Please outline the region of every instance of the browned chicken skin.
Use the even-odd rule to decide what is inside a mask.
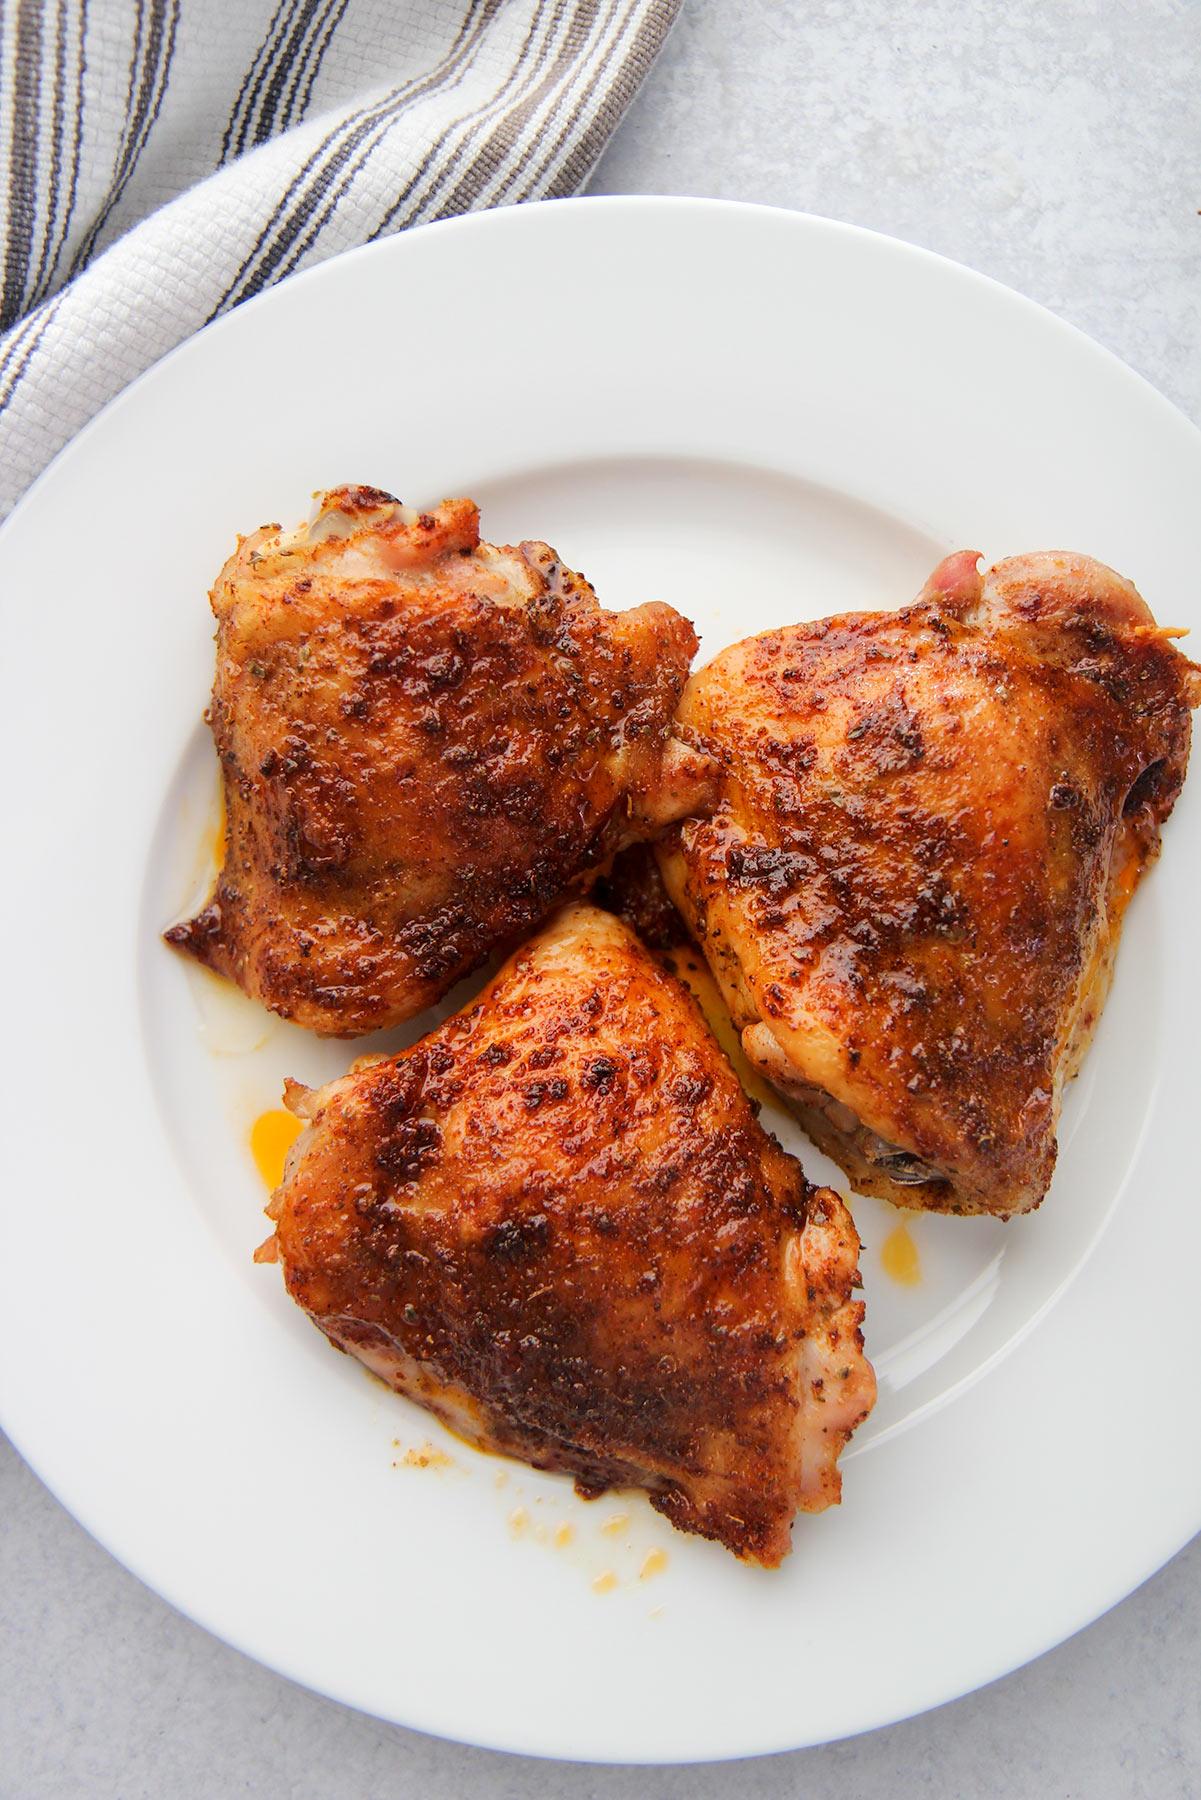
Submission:
[[[479,541],[477,508],[468,500],[449,500],[429,514],[413,513],[377,489],[343,488],[325,495],[314,524],[288,536],[269,526],[244,539],[221,573],[210,598],[218,621],[217,673],[209,716],[223,771],[228,833],[224,864],[207,907],[166,937],[279,1013],[324,1035],[349,1036],[401,1022],[437,1001],[457,980],[539,920],[581,874],[615,850],[692,810],[705,797],[706,766],[668,732],[696,645],[692,626],[665,604],[614,615],[601,609],[590,586],[541,542],[498,548]]]
[[[856,1187],[911,1206],[1008,1216],[1037,1206],[1052,1176],[1061,1088],[1078,1064],[1104,999],[1125,903],[1159,846],[1159,833],[1183,782],[1201,673],[1174,649],[1131,584],[1091,559],[1053,552],[1010,559],[981,578],[973,552],[943,562],[914,604],[896,613],[852,614],[766,633],[729,648],[689,681],[679,712],[680,730],[724,765],[723,799],[713,816],[681,824],[655,849],[670,893],[704,948],[753,1064],[788,1096],[813,1138],[844,1167]]]
[[[400,1055],[373,1063],[317,1092],[291,1089],[292,1108],[310,1121],[269,1208],[278,1231],[263,1250],[281,1260],[289,1292],[332,1340],[475,1443],[571,1474],[586,1495],[613,1485],[641,1485],[675,1526],[720,1541],[738,1555],[773,1566],[788,1552],[795,1509],[820,1510],[839,1499],[838,1452],[874,1400],[874,1377],[862,1354],[855,1229],[836,1194],[807,1185],[799,1165],[766,1135],[690,997],[612,916],[577,904],[511,957],[477,1002]]]

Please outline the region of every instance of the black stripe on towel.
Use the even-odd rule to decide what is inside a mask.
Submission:
[[[181,0],[149,0],[149,22],[145,22],[145,8],[139,0],[137,30],[130,68],[129,108],[109,190],[71,262],[70,275],[74,276],[91,258],[101,233],[131,177],[160,111],[173,56]]]
[[[400,107],[446,84],[450,75],[456,74],[503,0],[472,0],[457,38],[437,68],[375,105],[350,113],[308,157],[271,214],[232,281],[209,315],[210,319],[266,287],[279,261],[306,225],[325,190],[365,136]]]
[[[505,104],[514,86],[523,96],[542,68],[547,45],[563,19],[565,0],[556,0],[549,28],[544,32],[536,50],[530,51],[543,20],[540,13],[535,16],[504,84],[471,116],[454,119],[428,153],[404,193],[411,194],[425,176],[440,169],[452,173],[463,157],[465,145],[478,136],[486,124]],[[337,188],[331,192],[332,181],[326,185],[323,209],[305,237],[293,247],[286,263],[277,271],[277,279],[292,271],[312,247],[351,185],[385,140],[389,130],[409,102],[407,98],[394,98],[378,123],[373,139],[360,148],[353,164],[344,159]],[[449,148],[452,139],[466,124],[469,135],[453,152]],[[420,209],[427,216],[436,216],[423,198]]]
[[[39,147],[42,29],[43,14],[41,0],[19,0],[16,27],[16,55],[11,128],[10,171],[7,207],[8,228],[4,259],[3,286],[0,292],[0,330],[8,328],[23,312],[37,212],[37,178]]]

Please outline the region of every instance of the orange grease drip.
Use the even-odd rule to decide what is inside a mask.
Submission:
[[[881,1247],[881,1260],[884,1271],[891,1279],[904,1286],[914,1286],[920,1284],[923,1278],[917,1247],[906,1223],[902,1222],[891,1231]]]
[[[260,1176],[269,1190],[273,1191],[282,1183],[287,1155],[303,1128],[303,1123],[291,1114],[280,1109],[272,1109],[260,1115],[251,1128],[249,1140],[251,1152]]]
[[[214,823],[206,837],[205,852],[218,874],[223,870],[226,857],[228,829],[224,790],[223,787],[218,799],[217,815]]]
[[[742,1048],[741,1040],[717,983],[699,953],[685,947],[666,952],[661,959],[689,990],[700,1007],[708,1025],[732,1064],[748,1097],[762,1104],[782,1106],[782,1099],[753,1068]]]
[[[1112,923],[1119,924],[1127,905],[1145,870],[1145,863],[1133,856],[1124,863],[1116,880],[1111,885],[1110,899],[1111,909],[1115,909]]]

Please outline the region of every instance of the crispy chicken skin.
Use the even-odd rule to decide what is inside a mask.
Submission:
[[[836,1194],[807,1185],[799,1165],[766,1134],[691,999],[614,916],[572,904],[510,959],[475,1003],[398,1056],[376,1061],[316,1092],[289,1086],[289,1105],[309,1122],[268,1209],[277,1226],[259,1258],[281,1261],[288,1290],[331,1340],[476,1444],[571,1474],[587,1496],[613,1485],[640,1485],[675,1526],[722,1542],[737,1555],[774,1567],[788,1551],[795,1510],[821,1510],[839,1499],[838,1452],[874,1400],[875,1380],[862,1352],[855,1229]]]
[[[348,1036],[401,1022],[437,1001],[453,983],[542,918],[580,875],[618,848],[683,815],[703,800],[707,770],[668,730],[697,642],[691,625],[666,605],[650,604],[619,615],[602,610],[591,587],[541,542],[499,548],[480,541],[476,506],[461,498],[419,515],[374,488],[344,488],[325,494],[313,524],[289,535],[267,526],[241,541],[210,595],[218,622],[216,678],[209,717],[223,771],[228,835],[223,867],[206,908],[166,938],[282,1015],[325,1035]]]
[[[655,849],[670,893],[704,948],[755,1066],[788,1096],[813,1138],[843,1166],[855,1187],[910,1207],[1009,1216],[1038,1206],[1052,1175],[1062,1085],[1076,1068],[1104,1000],[1125,904],[1151,859],[1186,772],[1192,707],[1201,702],[1201,672],[1176,651],[1133,586],[1085,556],[1051,553],[1015,557],[980,577],[974,552],[941,563],[914,604],[896,613],[852,614],[766,633],[729,648],[690,680],[679,711],[680,730],[724,765],[723,797],[713,816],[680,825]]]

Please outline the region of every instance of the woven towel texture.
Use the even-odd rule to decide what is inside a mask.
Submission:
[[[412,224],[480,208],[578,192],[669,32],[679,0],[282,0],[273,7],[260,0],[17,0],[0,8],[0,193],[5,205],[0,334],[0,517],[69,438],[131,379],[200,326],[295,270]]]

